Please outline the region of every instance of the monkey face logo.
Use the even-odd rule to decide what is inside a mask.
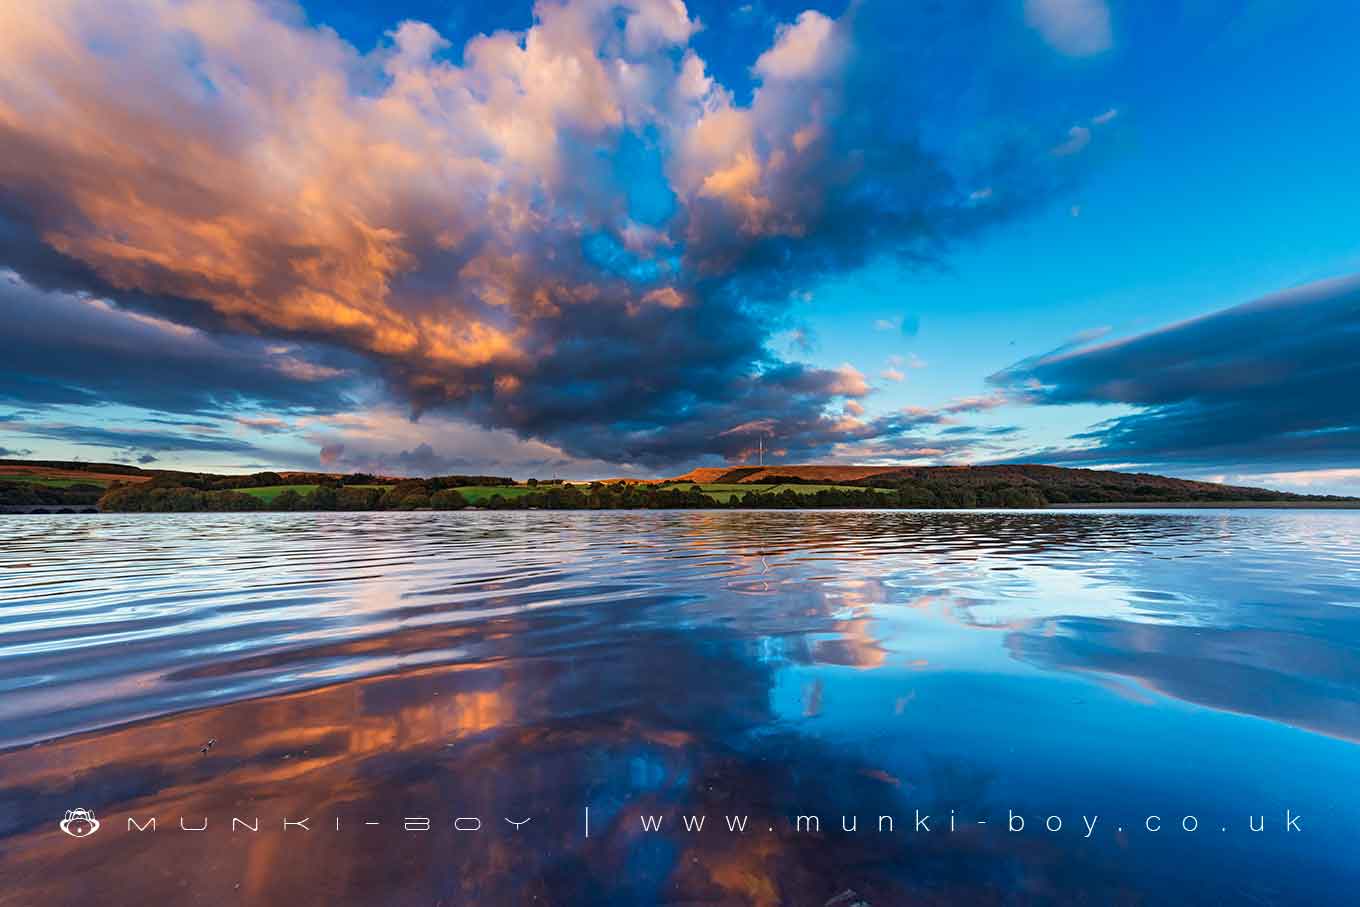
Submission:
[[[59,824],[60,829],[65,833],[73,837],[82,838],[93,835],[99,828],[100,824],[91,811],[82,808],[68,810]]]

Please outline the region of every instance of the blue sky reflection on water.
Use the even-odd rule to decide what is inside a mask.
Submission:
[[[0,594],[0,724],[7,744],[56,738],[0,754],[1,870],[31,880],[64,852],[47,814],[78,800],[105,815],[186,808],[207,813],[242,804],[352,814],[361,809],[541,809],[546,835],[530,854],[490,840],[474,847],[444,837],[380,875],[407,903],[457,895],[487,903],[644,904],[719,896],[717,903],[822,903],[849,887],[873,904],[929,901],[1208,901],[1236,895],[1268,903],[1317,902],[1358,875],[1343,846],[1360,826],[1360,688],[1357,512],[1234,511],[1145,513],[707,512],[34,517],[0,523],[13,583]],[[265,844],[239,844],[210,866],[180,843],[175,873],[147,872],[146,897],[181,877],[208,892],[251,859],[255,901],[268,904],[320,883],[334,903],[372,903],[376,879],[315,877],[336,859],[377,860],[409,841],[328,842],[310,866],[279,859]],[[677,811],[780,817],[818,811],[831,826],[844,814],[896,816],[897,835],[639,836],[637,813]],[[988,825],[953,836],[912,837],[915,809]],[[572,817],[591,803],[598,832],[584,848]],[[1286,808],[1305,816],[1306,835],[1278,829]],[[142,851],[117,851],[121,864],[164,866]],[[70,892],[33,883],[32,904]],[[1004,830],[1010,809],[1026,817],[1026,835]],[[1266,815],[1266,833],[1246,832],[1248,815]],[[1041,831],[1047,815],[1064,818],[1061,836]],[[1081,834],[1082,816],[1100,816],[1091,840]],[[209,735],[221,741],[210,758],[195,749]],[[1161,816],[1163,833],[1141,830],[1146,815]],[[111,552],[135,549],[149,556],[119,562]],[[1192,835],[1176,828],[1190,814],[1202,827]],[[97,879],[112,851],[86,868]]]

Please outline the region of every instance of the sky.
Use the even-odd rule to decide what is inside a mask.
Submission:
[[[76,459],[229,473],[279,469],[581,478],[672,475],[694,466],[752,462],[762,442],[769,463],[969,464],[1028,462],[1141,471],[1319,493],[1360,493],[1360,189],[1357,179],[1360,7],[1345,3],[1068,0],[774,3],[575,0],[490,4],[408,0],[56,0],[0,6],[0,458]]]

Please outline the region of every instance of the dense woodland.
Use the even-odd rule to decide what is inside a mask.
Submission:
[[[28,481],[7,481],[0,475],[0,506],[41,508],[54,507],[86,506],[93,509],[107,490],[104,485],[78,482],[56,486]]]

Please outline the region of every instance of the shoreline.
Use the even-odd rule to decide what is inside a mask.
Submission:
[[[1126,509],[1130,510],[1149,509],[1289,509],[1293,510],[1308,509],[1360,509],[1360,501],[1230,501],[1226,502],[1140,502],[1051,504],[1042,509],[1051,510],[1092,509]]]

